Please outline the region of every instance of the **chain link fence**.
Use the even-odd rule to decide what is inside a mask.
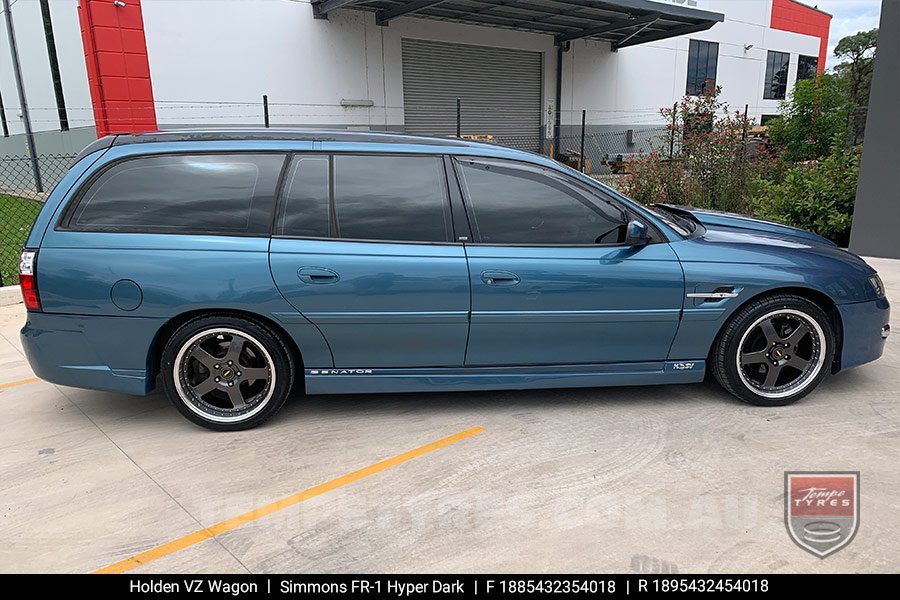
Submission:
[[[48,193],[65,174],[74,162],[75,155],[40,155],[37,161],[42,181],[44,192],[37,192],[33,172],[31,156],[0,156],[0,286],[18,284],[18,266],[20,253],[34,221]]]

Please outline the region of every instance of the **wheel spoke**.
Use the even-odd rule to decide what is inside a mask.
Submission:
[[[805,371],[808,366],[810,361],[797,356],[792,356],[785,364],[784,366],[790,366],[795,368],[801,371],[801,372]]]
[[[766,374],[763,386],[769,388],[774,388],[775,386],[781,371],[782,366],[770,365]]]
[[[204,349],[198,346],[192,350],[190,355],[211,371],[215,369],[215,365],[219,363],[219,359],[217,359]]]
[[[800,322],[798,325],[790,335],[785,339],[785,343],[790,344],[792,347],[797,345],[810,331],[809,327],[804,323]]]
[[[247,339],[240,336],[234,335],[230,341],[225,357],[222,359],[225,361],[231,361],[236,365],[240,365],[239,359]]]
[[[238,385],[227,388],[227,394],[230,401],[233,409],[241,409],[245,407],[246,403],[240,390]]]
[[[782,342],[783,338],[777,333],[770,319],[768,319],[759,324],[760,328],[768,343],[770,345],[774,342]]]
[[[269,378],[269,371],[266,367],[252,368],[242,368],[241,370],[242,374],[241,379],[250,381],[257,380],[264,380]]]
[[[217,385],[212,374],[203,381],[195,386],[191,387],[192,391],[199,397],[201,398],[208,393],[217,387]]]
[[[762,351],[742,353],[741,356],[741,365],[744,366],[763,363],[768,363],[767,350],[763,349]]]

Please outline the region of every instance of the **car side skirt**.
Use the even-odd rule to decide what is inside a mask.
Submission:
[[[333,368],[305,370],[305,386],[307,394],[380,393],[447,391],[470,391],[591,387],[696,383],[704,380],[706,360],[680,361],[569,365],[549,365],[502,367],[424,368],[399,369],[383,368]]]

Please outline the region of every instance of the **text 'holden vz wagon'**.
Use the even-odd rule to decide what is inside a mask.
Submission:
[[[539,155],[464,140],[353,132],[205,130],[110,136],[88,146],[48,198],[31,231],[21,260],[20,279],[28,314],[21,341],[34,372],[46,381],[69,386],[147,395],[160,381],[171,401],[189,420],[212,429],[233,430],[257,426],[278,411],[293,390],[314,394],[516,389],[694,383],[710,372],[729,392],[752,405],[788,405],[812,391],[826,375],[879,358],[889,331],[889,306],[880,277],[862,259],[809,232],[749,218],[671,206],[641,206],[590,178]]]

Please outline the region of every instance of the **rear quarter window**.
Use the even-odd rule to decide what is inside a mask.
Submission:
[[[235,154],[171,155],[139,157],[118,162],[100,172],[73,200],[74,204],[64,215],[60,228],[80,231],[163,233],[203,233],[229,235],[267,235],[270,229],[278,179],[285,159],[282,154]]]

